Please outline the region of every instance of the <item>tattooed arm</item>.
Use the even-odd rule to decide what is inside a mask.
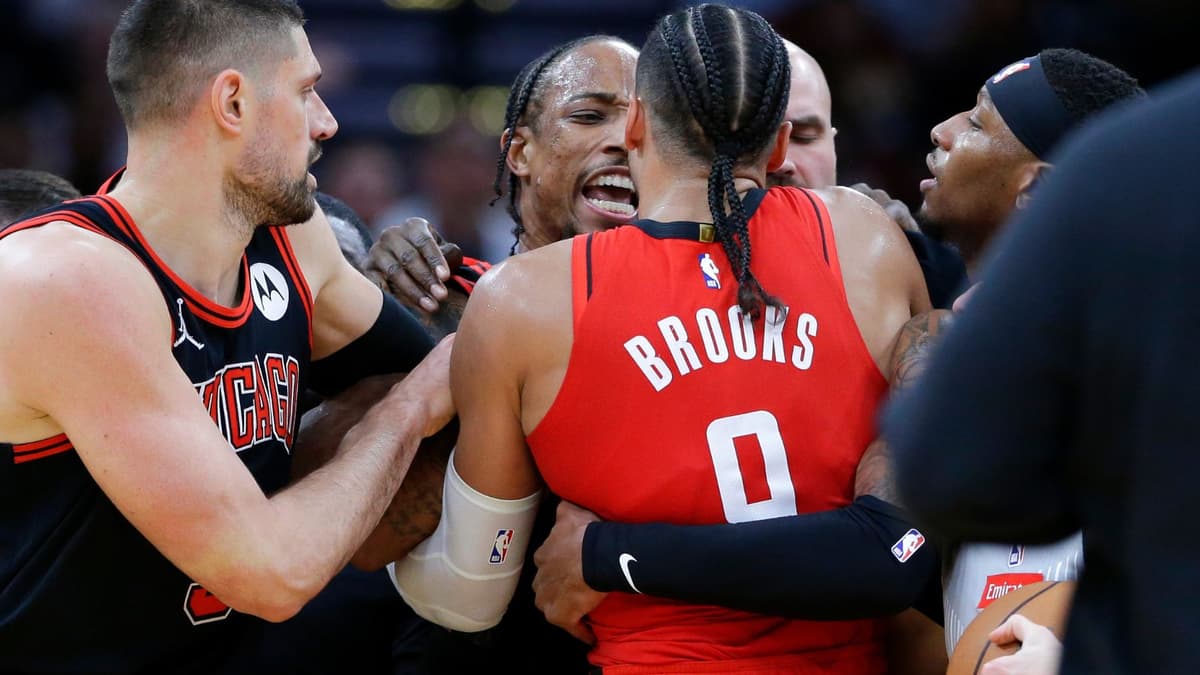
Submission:
[[[928,363],[929,358],[940,337],[952,322],[953,316],[950,311],[937,309],[914,317],[903,326],[896,342],[890,364],[891,377],[890,382],[892,392],[906,389],[920,377]]]
[[[453,422],[437,434],[423,441],[401,485],[381,520],[351,560],[355,566],[368,571],[380,569],[388,563],[401,558],[434,531],[440,518],[442,489],[445,469],[457,432],[457,425]],[[393,374],[367,378],[305,415],[293,454],[292,480],[296,481],[322,466],[334,453],[341,438],[404,374]]]
[[[946,310],[933,310],[915,316],[904,325],[898,335],[889,364],[890,386],[892,394],[907,389],[916,381],[924,370],[935,346],[952,321],[952,313]],[[890,504],[899,505],[899,498],[893,478],[890,450],[882,437],[872,443],[864,453],[857,470],[855,484],[855,497],[870,495]]]

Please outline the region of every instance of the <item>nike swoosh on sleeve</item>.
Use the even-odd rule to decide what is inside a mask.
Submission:
[[[637,562],[637,560],[634,556],[624,553],[619,556],[618,563],[629,585],[636,593],[640,594],[642,593],[637,587],[634,582],[628,565],[632,562]]]

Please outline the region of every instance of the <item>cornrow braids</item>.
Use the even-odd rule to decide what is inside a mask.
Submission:
[[[520,188],[518,177],[508,171],[507,159],[517,127],[523,123],[534,125],[541,109],[536,103],[540,95],[539,87],[541,75],[564,56],[580,47],[594,42],[609,41],[625,42],[618,37],[598,34],[577,39],[551,48],[523,67],[514,81],[507,101],[504,125],[505,138],[497,162],[493,189],[496,196],[489,204],[493,205],[504,196],[504,186],[506,181],[509,197],[506,210],[515,223],[512,233],[515,239],[508,254],[515,255],[524,227],[517,200]],[[532,101],[535,105],[530,119],[526,119]]]
[[[663,124],[665,150],[681,151],[713,163],[708,182],[708,202],[717,236],[728,257],[738,283],[738,301],[742,311],[757,321],[766,305],[782,311],[782,303],[764,290],[752,271],[748,217],[734,183],[734,170],[742,160],[759,157],[769,146],[784,116],[790,84],[790,68],[784,43],[762,17],[750,11],[706,3],[667,15],[650,35],[639,59],[637,86],[653,116]]]

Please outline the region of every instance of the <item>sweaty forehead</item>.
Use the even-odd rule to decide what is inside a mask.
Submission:
[[[634,88],[637,52],[627,44],[611,41],[603,41],[585,44],[565,54],[542,75],[543,102],[548,106],[561,106],[583,94],[593,93],[611,97],[616,101],[627,103],[632,96]]]

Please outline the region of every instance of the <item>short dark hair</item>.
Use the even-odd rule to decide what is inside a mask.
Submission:
[[[784,43],[767,22],[753,11],[705,3],[663,17],[650,34],[638,60],[636,88],[654,125],[655,140],[666,153],[713,163],[708,182],[708,200],[716,231],[738,281],[738,302],[744,312],[757,319],[765,305],[781,309],[781,303],[767,293],[751,273],[751,250],[747,215],[734,186],[733,169],[746,161],[759,160],[772,143],[786,112],[791,77],[790,64]]]
[[[0,226],[20,220],[37,212],[59,204],[64,201],[81,197],[81,193],[68,181],[54,174],[43,171],[23,169],[0,169]]]
[[[1119,102],[1143,97],[1147,95],[1134,77],[1113,64],[1075,49],[1051,48],[1038,53],[1046,78],[1076,125],[1093,114]]]
[[[327,193],[318,191],[315,196],[315,200],[325,214],[333,230],[343,255],[356,269],[362,270],[368,253],[372,245],[372,237],[369,229],[358,213],[343,201]]]
[[[583,46],[598,42],[615,42],[628,45],[626,41],[618,37],[604,34],[596,34],[583,37],[551,48],[523,67],[514,81],[507,101],[504,125],[506,137],[497,161],[497,170],[493,186],[496,197],[491,204],[503,197],[506,176],[509,195],[507,211],[516,225],[513,233],[518,239],[523,231],[523,223],[517,202],[519,191],[519,182],[516,176],[508,172],[507,157],[516,127],[526,125],[536,128],[543,110],[541,100],[544,90],[541,84],[541,75],[568,54]],[[515,252],[515,242],[510,253]]]
[[[118,106],[128,127],[132,128],[147,121],[169,121],[181,117],[210,78],[229,67],[253,68],[259,57],[281,47],[284,29],[304,24],[304,15],[295,0],[135,0],[123,12],[111,37],[107,61],[107,76]]]

